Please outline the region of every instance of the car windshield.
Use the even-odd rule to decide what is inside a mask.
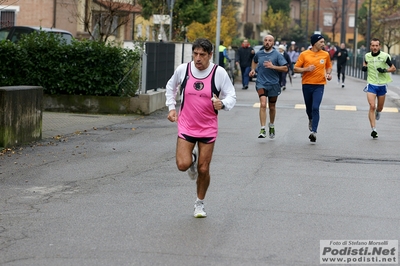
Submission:
[[[61,32],[49,32],[49,33],[53,34],[57,34],[62,38],[60,39],[64,39],[66,42],[66,44],[71,44],[72,40],[73,37],[70,34]]]

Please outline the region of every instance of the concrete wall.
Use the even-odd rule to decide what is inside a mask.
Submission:
[[[165,95],[165,89],[159,89],[156,91],[149,91],[145,94],[140,94],[135,97],[99,96],[66,95],[45,95],[43,99],[44,111],[66,112],[86,113],[107,114],[123,114],[136,113],[148,115],[157,110],[165,107],[166,98]]]
[[[13,87],[0,87],[0,147],[8,147],[42,139],[42,103],[43,91],[42,87],[32,86],[15,86]]]

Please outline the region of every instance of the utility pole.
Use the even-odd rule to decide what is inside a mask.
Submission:
[[[342,12],[341,29],[341,43],[346,43],[346,23],[347,19],[345,5],[346,7],[346,0],[342,0]]]
[[[309,0],[306,0],[306,34],[305,38],[307,41],[308,35],[308,29],[309,13]]]
[[[219,50],[220,36],[221,18],[221,10],[222,0],[218,0],[217,20],[216,35],[216,43],[214,49],[215,60],[215,64],[218,64],[219,62]]]
[[[170,10],[170,17],[169,34],[169,40],[171,43],[172,39],[172,35],[173,21],[173,12],[174,0],[167,0],[168,5]]]
[[[354,44],[353,48],[354,62],[354,66],[357,66],[357,58],[358,54],[357,47],[358,27],[357,21],[358,15],[358,0],[355,0],[355,13],[354,30],[354,38],[353,36]]]
[[[370,3],[373,1],[369,0],[369,4],[367,20],[367,26],[366,47],[366,51],[368,52],[370,48],[371,28],[371,8],[372,4]]]
[[[320,0],[318,0],[317,12],[317,16],[316,31],[318,32],[320,31],[319,27],[320,15]]]

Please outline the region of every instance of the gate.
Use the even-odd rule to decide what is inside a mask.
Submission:
[[[147,55],[146,62],[147,63],[146,80],[145,93],[148,90],[156,90],[159,88],[165,88],[167,81],[170,79],[174,72],[175,50],[175,43],[151,42],[146,42],[146,46],[145,50]]]

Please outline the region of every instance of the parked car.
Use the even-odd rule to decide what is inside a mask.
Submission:
[[[262,45],[257,45],[253,47],[253,48],[256,54],[263,46],[264,45]]]
[[[14,43],[16,43],[20,40],[22,35],[25,34],[29,34],[35,31],[42,31],[47,32],[51,34],[58,34],[62,37],[61,38],[65,40],[67,44],[70,44],[73,38],[72,34],[69,32],[61,29],[51,28],[36,27],[26,26],[14,26],[10,27],[2,28],[0,30],[0,41],[8,39]]]

